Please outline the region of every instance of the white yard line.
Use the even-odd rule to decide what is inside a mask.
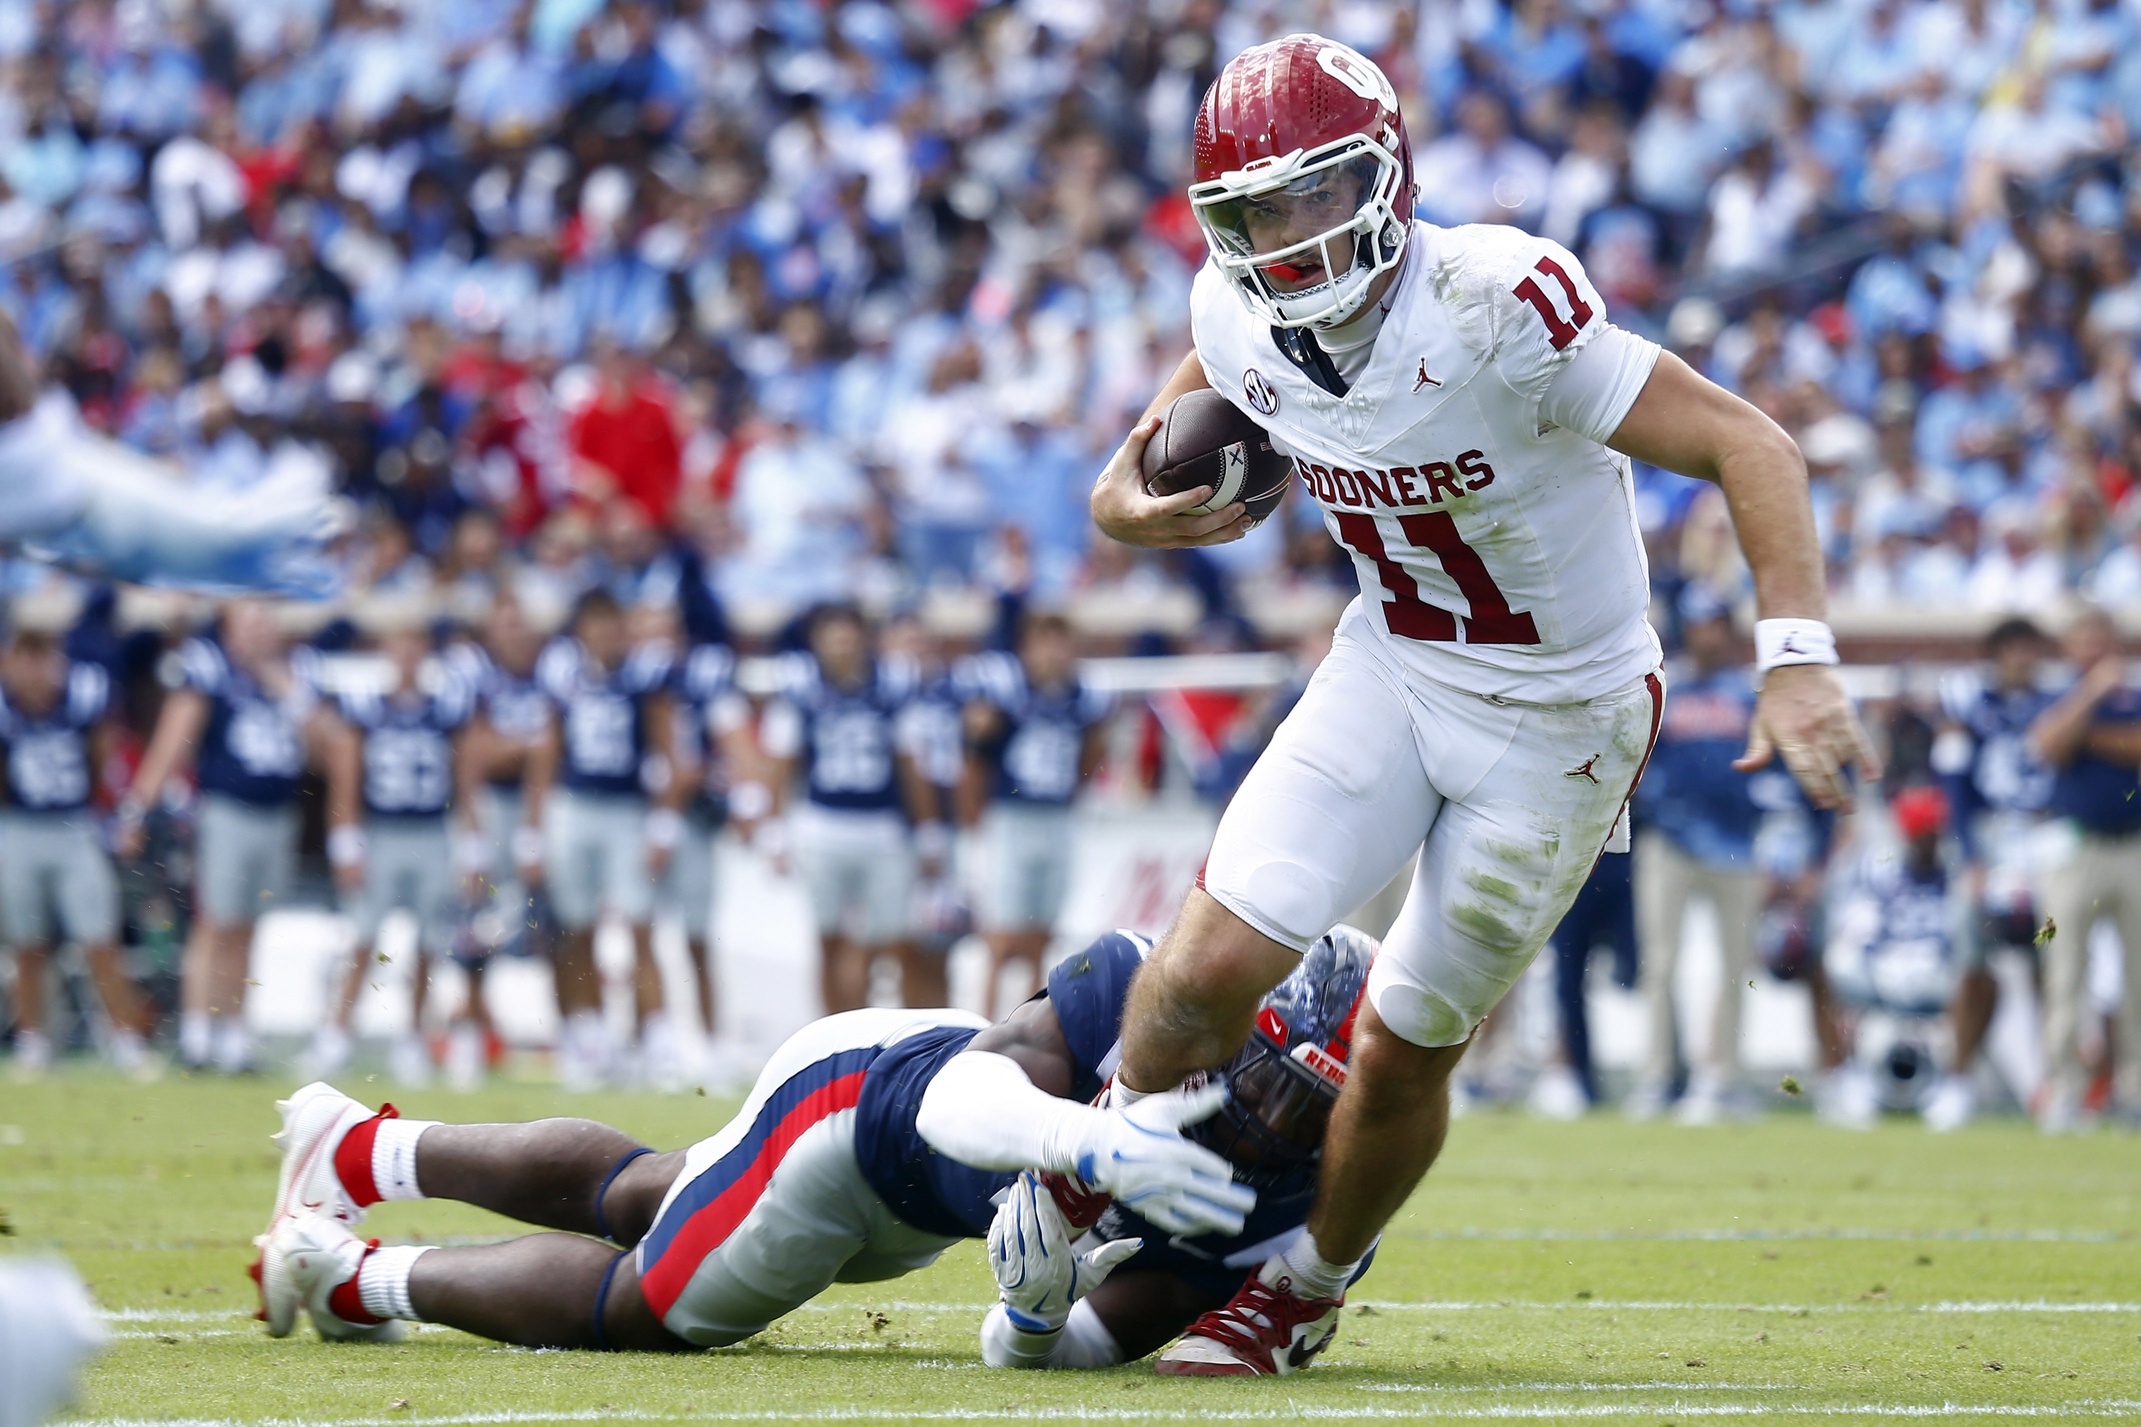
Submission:
[[[1515,1404],[1448,1408],[1425,1403],[1390,1409],[1292,1403],[1267,1409],[1040,1408],[896,1410],[835,1408],[814,1412],[790,1411],[665,1413],[610,1409],[540,1412],[509,1411],[459,1415],[313,1419],[163,1419],[135,1418],[77,1419],[65,1427],[503,1427],[507,1425],[607,1421],[659,1423],[720,1422],[985,1422],[1172,1421],[1197,1422],[1313,1420],[1324,1421],[1414,1420],[1426,1415],[1459,1420],[1559,1420],[1634,1417],[1858,1417],[1925,1419],[2020,1418],[2141,1418],[2141,1400],[2111,1399],[2048,1405],[1871,1402],[1835,1405],[1687,1403]]]
[[[2073,1314],[2096,1315],[2141,1314],[2141,1301],[2058,1302],[2049,1300],[1941,1301],[1928,1304],[1891,1303],[1883,1301],[1832,1303],[1728,1303],[1675,1300],[1578,1299],[1547,1301],[1431,1300],[1411,1301],[1374,1299],[1348,1303],[1349,1308],[1370,1308],[1378,1312],[1511,1312],[1606,1311],[1651,1312],[1740,1312],[1760,1314],[1864,1313],[2011,1314]],[[864,1313],[970,1314],[987,1312],[990,1302],[943,1302],[908,1300],[806,1303],[794,1312],[835,1314]],[[103,1311],[104,1321],[130,1323],[178,1323],[221,1321],[253,1316],[250,1309],[199,1310],[138,1307]]]

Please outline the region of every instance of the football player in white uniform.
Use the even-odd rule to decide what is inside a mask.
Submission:
[[[1369,59],[1320,36],[1295,35],[1248,50],[1224,67],[1197,115],[1191,200],[1212,252],[1191,294],[1194,348],[1099,478],[1090,502],[1097,525],[1114,539],[1155,548],[1222,543],[1247,530],[1241,505],[1202,511],[1209,489],[1150,497],[1138,474],[1157,411],[1181,392],[1211,385],[1264,425],[1354,561],[1362,585],[1313,681],[1227,809],[1199,884],[1135,985],[1113,1097],[1120,1104],[1226,1062],[1247,1036],[1259,999],[1318,937],[1421,852],[1411,896],[1374,967],[1308,1233],[1161,1358],[1161,1371],[1230,1375],[1292,1372],[1330,1339],[1344,1283],[1438,1153],[1447,1126],[1447,1080],[1475,1028],[1530,963],[1615,835],[1659,722],[1663,693],[1629,458],[1720,483],[1754,579],[1763,688],[1743,769],[1781,757],[1820,806],[1848,805],[1847,764],[1870,777],[1875,764],[1839,681],[1803,461],[1792,439],[1756,409],[1606,318],[1604,303],[1567,250],[1511,227],[1438,228],[1413,218],[1412,160],[1391,84]]]
[[[66,392],[42,391],[34,359],[5,314],[0,312],[0,547],[17,548],[89,573],[130,581],[216,590],[261,590],[315,598],[331,594],[340,581],[323,548],[343,524],[340,507],[308,461],[278,462],[263,482],[240,493],[203,491],[169,465],[86,428]]]

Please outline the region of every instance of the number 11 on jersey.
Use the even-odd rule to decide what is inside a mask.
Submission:
[[[1513,611],[1477,553],[1464,542],[1448,512],[1434,511],[1401,516],[1398,525],[1412,547],[1432,552],[1471,607],[1463,619],[1464,643],[1526,645],[1540,643],[1535,622],[1529,612]],[[1337,512],[1333,515],[1342,542],[1375,564],[1382,586],[1392,597],[1383,604],[1389,630],[1400,637],[1424,641],[1457,641],[1457,619],[1451,612],[1422,600],[1413,576],[1388,555],[1377,519],[1361,512]]]

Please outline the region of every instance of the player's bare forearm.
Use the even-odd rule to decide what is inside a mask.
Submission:
[[[342,719],[323,712],[316,715],[309,730],[318,760],[325,774],[327,789],[327,820],[330,828],[356,826],[360,821],[363,735]]]
[[[1826,607],[1824,572],[1803,457],[1792,439],[1759,409],[1695,372],[1670,352],[1662,354],[1649,380],[1610,441],[1612,448],[1645,463],[1719,485],[1724,492],[1736,533],[1753,578],[1758,613],[1761,618],[1824,618]]]
[[[1758,618],[1824,619],[1826,610],[1825,579],[1803,457],[1788,435],[1757,408],[1697,374],[1675,355],[1664,353],[1609,445],[1635,459],[1721,486],[1754,584]],[[1847,764],[1863,778],[1877,778],[1880,768],[1837,675],[1824,665],[1802,664],[1773,669],[1765,680],[1745,754],[1734,766],[1752,772],[1780,756],[1813,802],[1822,808],[1848,810],[1854,802]]]
[[[21,339],[11,317],[4,311],[0,311],[0,423],[11,421],[27,412],[36,404],[39,388],[39,375],[36,362]]]
[[[2123,669],[2116,660],[2108,660],[2091,667],[2075,685],[2042,712],[2030,725],[2024,738],[2034,753],[2051,766],[2065,766],[2084,750],[2099,703],[2123,680]]]
[[[2128,725],[2094,727],[2089,730],[2082,742],[2084,749],[2092,756],[2112,763],[2141,767],[2141,726]]]
[[[149,746],[143,757],[127,798],[143,808],[154,805],[182,758],[196,743],[206,725],[210,710],[206,698],[195,690],[176,690],[166,699]]]
[[[1212,496],[1211,487],[1199,486],[1164,497],[1153,496],[1145,490],[1142,468],[1143,451],[1160,425],[1157,413],[1183,392],[1209,385],[1194,348],[1158,393],[1096,481],[1089,499],[1090,514],[1099,530],[1118,542],[1148,548],[1179,548],[1227,543],[1246,535],[1249,525],[1244,506],[1238,502],[1205,514],[1187,514]]]

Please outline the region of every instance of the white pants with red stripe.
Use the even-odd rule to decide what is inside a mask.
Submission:
[[[724,1346],[751,1336],[837,1282],[868,1282],[901,1276],[931,1264],[955,1239],[923,1232],[899,1220],[866,1181],[855,1153],[857,1102],[865,1072],[878,1051],[920,1030],[943,1025],[983,1026],[984,1020],[959,1011],[869,1009],[823,1018],[797,1032],[775,1052],[740,1111],[719,1133],[693,1146],[636,1253],[642,1292],[672,1333],[701,1346]]]
[[[1530,964],[1576,896],[1616,828],[1656,733],[1664,693],[1656,673],[1584,703],[1547,705],[1489,698],[1406,674],[1375,640],[1350,636],[1343,625],[1332,649],[1232,800],[1218,829],[1201,883],[1212,896],[1262,934],[1300,951],[1387,884],[1417,849],[1422,852],[1409,896],[1371,971],[1368,992],[1379,1014],[1395,1033],[1425,1047],[1462,1043]]]

